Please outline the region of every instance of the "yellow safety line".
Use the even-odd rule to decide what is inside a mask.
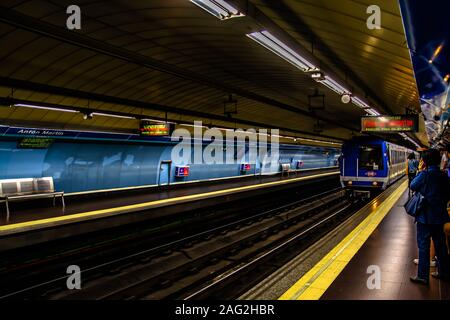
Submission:
[[[407,181],[405,181],[349,234],[321,260],[278,299],[283,300],[318,300],[326,291],[377,227],[402,195],[407,188]],[[375,201],[372,206],[378,206]]]
[[[134,211],[158,207],[185,202],[199,200],[216,196],[231,194],[249,190],[263,188],[278,185],[313,179],[339,174],[337,172],[331,172],[327,173],[324,173],[302,177],[253,185],[221,190],[198,194],[171,198],[136,204],[112,208],[68,215],[36,220],[0,226],[0,236],[14,232],[18,229],[21,231],[51,226],[58,222],[62,224],[73,222],[75,220],[97,218],[108,215],[109,216]]]

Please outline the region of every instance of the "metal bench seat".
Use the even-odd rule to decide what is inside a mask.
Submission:
[[[44,177],[42,178],[33,178],[11,179],[0,180],[0,202],[5,202],[7,214],[7,221],[9,221],[10,213],[9,202],[29,200],[41,198],[53,198],[53,206],[56,206],[56,197],[61,197],[63,212],[65,209],[64,192],[60,191],[56,192],[54,188],[53,177]]]

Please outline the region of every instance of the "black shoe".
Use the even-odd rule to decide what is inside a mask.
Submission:
[[[431,276],[437,279],[445,281],[449,281],[449,276],[445,276],[440,274],[437,272],[433,272],[432,271]]]
[[[411,282],[420,284],[427,285],[429,284],[428,280],[420,278],[416,276],[411,276],[410,279]]]

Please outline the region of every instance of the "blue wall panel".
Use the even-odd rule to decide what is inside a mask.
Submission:
[[[17,141],[0,141],[0,179],[18,178],[41,177],[43,169],[43,164],[47,151],[46,149],[17,149]]]
[[[57,140],[47,149],[17,149],[17,140],[0,140],[0,179],[53,176],[56,190],[63,190],[68,193],[83,191],[158,184],[160,165],[162,160],[171,160],[171,151],[174,144],[166,143],[151,144],[107,143]],[[304,161],[304,169],[334,166],[336,157],[341,152],[337,149],[314,147],[286,147],[280,146],[280,163],[290,163],[294,169],[297,160]],[[211,179],[244,175],[240,170],[240,163],[245,161],[243,148],[237,155],[236,164],[193,164],[191,158],[189,177],[181,178],[175,178],[175,165],[171,165],[171,183],[176,182]],[[279,162],[261,169],[263,174],[281,171]],[[251,162],[252,168],[247,174],[255,174],[255,164]],[[260,164],[256,163],[256,173],[259,174]]]

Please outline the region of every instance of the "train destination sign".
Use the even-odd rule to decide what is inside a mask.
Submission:
[[[382,133],[405,132],[418,132],[418,115],[396,115],[394,116],[379,116],[361,117],[361,132],[375,132]]]

